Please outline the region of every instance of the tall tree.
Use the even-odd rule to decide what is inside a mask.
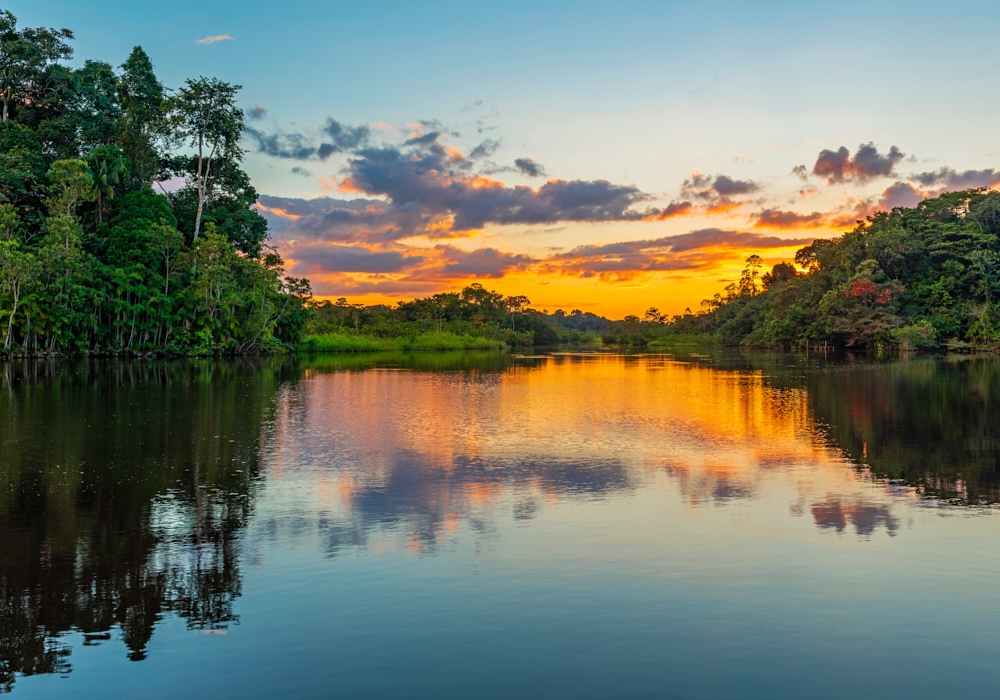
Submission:
[[[193,236],[196,242],[199,236],[206,198],[211,197],[214,180],[220,172],[238,162],[244,153],[238,144],[244,128],[244,112],[235,104],[236,93],[242,88],[213,78],[202,77],[195,80],[187,80],[185,85],[172,100],[171,118],[176,134],[196,151],[186,168],[188,177],[192,179],[197,195],[197,205]]]
[[[166,135],[165,111],[165,89],[155,75],[153,63],[141,46],[136,46],[122,66],[118,86],[123,113],[119,128],[118,140],[125,155],[132,162],[132,175],[138,186],[150,183],[160,169],[160,155],[156,143]]]
[[[72,56],[73,50],[64,42],[73,38],[72,32],[67,29],[41,28],[28,28],[18,31],[16,18],[8,10],[0,10],[0,98],[2,102],[2,122],[6,122],[10,115],[10,106],[18,100],[23,100],[27,86],[39,76],[49,65]]]

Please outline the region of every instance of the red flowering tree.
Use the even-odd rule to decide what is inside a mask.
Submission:
[[[856,273],[842,286],[828,293],[822,304],[834,330],[844,335],[846,346],[876,346],[882,343],[892,343],[891,330],[903,324],[896,312],[896,303],[905,288],[896,281],[884,281],[885,275],[874,260],[866,260],[858,266]]]

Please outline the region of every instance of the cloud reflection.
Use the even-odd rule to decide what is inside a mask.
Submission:
[[[551,508],[598,499],[620,500],[643,492],[664,474],[689,508],[724,508],[738,503],[804,500],[812,505],[816,528],[842,531],[850,524],[859,537],[870,537],[879,527],[895,534],[899,525],[891,511],[891,495],[877,491],[816,428],[805,388],[777,387],[762,372],[729,370],[663,356],[556,355],[527,361],[521,366],[464,367],[462,372],[395,371],[388,367],[362,373],[311,369],[308,382],[285,394],[272,447],[271,481],[310,475],[321,503],[316,528],[331,556],[356,548],[401,549],[429,555],[463,531],[477,538],[492,537],[506,526],[543,520]]]
[[[890,536],[895,536],[899,526],[898,520],[893,516],[890,505],[884,504],[877,504],[834,496],[828,496],[825,500],[815,503],[811,508],[811,512],[818,528],[822,530],[834,529],[838,534],[844,534],[848,523],[852,525],[858,536],[870,537],[881,524]]]

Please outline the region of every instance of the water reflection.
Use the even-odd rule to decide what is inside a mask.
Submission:
[[[831,441],[857,464],[871,469],[874,478],[898,480],[917,488],[921,495],[968,505],[1000,503],[1000,365],[993,359],[956,356],[942,361],[931,358],[917,358],[882,365],[854,362],[829,371],[809,374],[806,386],[818,421],[825,425]]]
[[[0,688],[10,691],[16,676],[70,671],[70,650],[59,637],[69,629],[84,632],[87,645],[110,639],[109,630],[117,628],[132,660],[143,660],[156,623],[167,613],[182,617],[191,628],[219,628],[236,621],[232,602],[240,593],[240,558],[238,534],[252,515],[259,470],[259,450],[277,380],[275,369],[259,363],[81,363],[69,364],[6,364],[0,410],[0,623]]]
[[[855,471],[816,425],[808,389],[793,366],[794,382],[782,383],[754,367],[728,367],[703,356],[694,359],[649,355],[558,354],[539,358],[516,358],[512,366],[429,373],[395,373],[396,365],[375,363],[360,375],[310,364],[304,381],[279,393],[274,443],[268,445],[268,471],[272,486],[285,479],[309,481],[313,504],[270,512],[267,532],[289,536],[318,529],[329,554],[369,547],[432,553],[461,530],[473,533],[480,543],[492,536],[497,518],[528,524],[545,507],[565,501],[618,498],[650,485],[658,473],[669,474],[690,508],[780,497],[774,491],[792,486],[791,492],[780,496],[791,504],[806,500],[819,528],[840,532],[834,512],[864,537],[881,527],[893,534],[899,525],[892,514],[892,488],[873,490],[867,478]]]
[[[307,357],[264,361],[23,363],[4,365],[0,412],[0,684],[9,691],[18,675],[69,672],[71,654],[63,633],[77,630],[91,646],[120,637],[131,660],[145,659],[155,628],[166,615],[180,617],[192,629],[217,630],[238,622],[236,606],[247,561],[264,565],[263,544],[297,545],[327,557],[395,551],[438,555],[463,537],[481,552],[511,527],[529,528],[546,516],[588,501],[620,506],[669,482],[660,507],[775,511],[823,536],[859,539],[904,535],[906,507],[981,507],[1000,498],[1000,362],[924,358],[883,364],[750,353],[711,352],[666,355],[557,354],[537,357],[468,353]]]

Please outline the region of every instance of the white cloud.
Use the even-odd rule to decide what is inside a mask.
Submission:
[[[227,34],[222,34],[220,35],[215,35],[207,36],[201,39],[197,39],[195,43],[204,44],[210,44],[221,41],[230,40],[234,40],[234,38]]]

